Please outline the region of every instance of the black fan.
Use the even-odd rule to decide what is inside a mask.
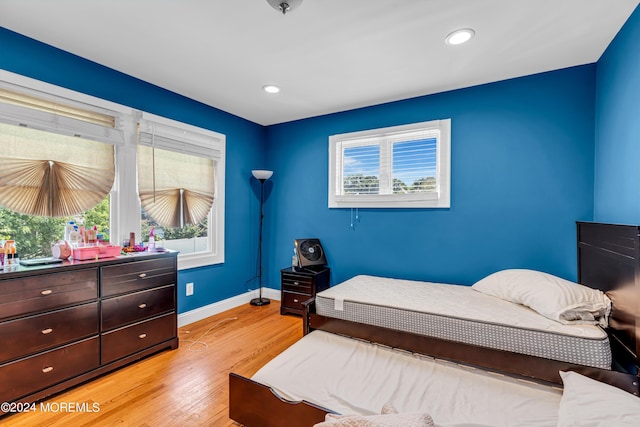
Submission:
[[[299,267],[316,266],[323,266],[327,263],[323,248],[320,243],[319,239],[295,239],[294,242],[297,253]]]

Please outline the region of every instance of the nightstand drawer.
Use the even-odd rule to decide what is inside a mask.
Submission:
[[[311,286],[314,280],[310,277],[299,274],[286,273],[282,273],[282,279],[283,281],[287,281],[293,283],[293,282],[297,282],[298,284]]]
[[[156,318],[152,319],[106,333],[102,335],[102,364],[106,364],[121,358],[135,353],[144,349],[171,339],[177,335],[177,329],[176,314],[172,313]]]
[[[96,337],[70,345],[0,366],[0,401],[9,402],[18,399],[35,391],[41,390],[65,380],[99,367],[99,341]]]
[[[102,331],[112,329],[142,320],[167,312],[175,310],[175,286],[171,285],[164,287],[106,299],[102,301],[101,317],[102,321]]]
[[[303,310],[303,306],[302,303],[307,300],[311,298],[311,296],[307,294],[290,292],[283,292],[282,297],[283,298],[282,305],[295,309]]]
[[[302,277],[293,277],[289,275],[283,275],[281,285],[283,290],[294,292],[308,293],[310,296],[312,292],[312,283],[311,279]]]
[[[98,308],[98,302],[92,303],[48,313],[11,321],[0,323],[0,335],[3,339],[3,344],[0,348],[0,362],[16,359],[44,350],[90,336],[98,333],[98,324],[97,320]]]

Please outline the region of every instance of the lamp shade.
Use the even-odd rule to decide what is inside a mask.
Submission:
[[[256,179],[261,180],[266,180],[270,178],[273,174],[273,171],[265,170],[252,170],[252,174]]]

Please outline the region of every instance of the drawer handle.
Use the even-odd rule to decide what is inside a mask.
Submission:
[[[44,373],[48,373],[52,371],[53,371],[54,368],[50,366],[48,367],[46,367],[42,369],[43,374]]]
[[[298,286],[296,285],[299,285],[299,282],[295,281],[294,284],[294,285]]]
[[[143,309],[147,307],[148,306],[144,303],[140,304],[137,306],[141,309]]]
[[[300,301],[298,299],[294,299],[294,302],[297,303]]]
[[[146,338],[147,334],[145,333],[141,334],[140,333],[139,338],[142,339]]]
[[[146,277],[146,273],[141,273],[137,276],[139,276],[139,278],[144,278]]]
[[[48,295],[52,294],[53,291],[51,290],[45,290],[41,291],[41,294],[44,295]]]
[[[52,328],[48,328],[41,331],[41,333],[45,335],[48,334],[49,334],[54,331],[53,330]]]

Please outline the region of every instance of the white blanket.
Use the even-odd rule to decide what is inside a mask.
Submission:
[[[252,379],[273,388],[283,398],[294,401],[306,400],[341,414],[371,415],[379,414],[386,403],[393,405],[399,413],[423,412],[430,415],[437,426],[556,426],[561,390],[530,383],[408,353],[316,330],[303,338],[258,371]]]

